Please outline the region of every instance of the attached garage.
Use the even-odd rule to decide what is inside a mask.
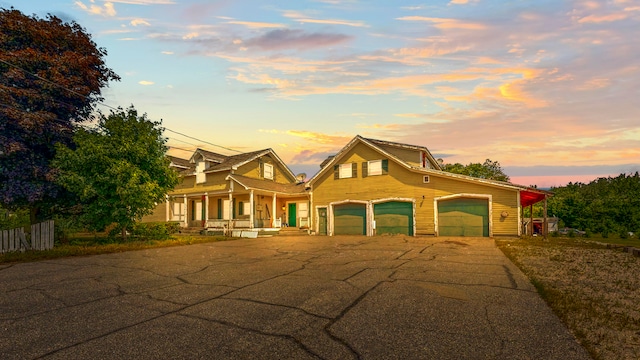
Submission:
[[[489,237],[489,203],[488,199],[482,198],[470,198],[462,197],[437,201],[438,219],[438,236],[458,236]]]
[[[413,202],[406,202],[390,201],[388,202],[378,203],[374,204],[374,217],[376,230],[376,234],[380,235],[385,234],[403,234],[413,236],[414,229]]]
[[[366,204],[358,203],[348,203],[344,204],[334,205],[333,209],[334,225],[334,235],[367,235],[366,226],[367,228],[366,217]]]

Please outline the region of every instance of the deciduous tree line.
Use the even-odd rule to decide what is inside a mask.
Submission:
[[[587,184],[581,183],[570,183],[566,186],[550,189],[555,194],[548,202],[548,214],[559,217],[565,226],[579,229],[594,233],[598,233],[606,236],[610,233],[616,233],[624,236],[630,232],[640,234],[640,176],[637,171],[635,174],[621,174],[616,177],[599,178]]]

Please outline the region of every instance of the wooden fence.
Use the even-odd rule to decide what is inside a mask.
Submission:
[[[54,245],[54,220],[51,220],[36,224],[31,225],[31,233],[29,237],[25,232],[23,227],[10,230],[6,230],[0,231],[0,253],[3,253],[13,251],[23,251],[27,249],[42,250],[52,249]]]

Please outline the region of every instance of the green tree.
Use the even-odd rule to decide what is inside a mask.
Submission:
[[[451,164],[444,164],[442,167],[443,171],[470,176],[478,178],[488,179],[508,182],[510,180],[509,176],[505,174],[498,161],[491,161],[490,159],[486,159],[484,163],[470,163],[467,165],[463,165],[459,163]]]
[[[48,208],[60,203],[65,194],[53,181],[50,163],[55,155],[55,144],[71,145],[73,132],[76,125],[90,119],[96,103],[102,100],[101,89],[107,86],[109,81],[119,80],[118,76],[105,65],[106,50],[97,47],[83,28],[75,22],[66,23],[51,14],[45,19],[26,16],[16,9],[0,9],[0,205],[9,209],[31,208],[31,222],[39,220],[39,209],[46,213]]]
[[[570,183],[564,187],[553,188],[554,196],[549,201],[549,211],[560,218],[569,227],[582,229],[601,234],[636,232],[640,229],[640,174],[636,173],[632,175],[621,174],[616,177],[598,178],[588,184],[578,183]]]
[[[149,121],[146,115],[138,116],[136,109],[132,106],[125,110],[112,111],[108,117],[100,113],[98,125],[96,129],[80,129],[74,134],[75,149],[58,144],[56,157],[54,164],[58,172],[56,177],[58,184],[78,195],[82,202],[81,220],[92,230],[103,230],[108,224],[117,223],[125,239],[126,230],[145,215],[152,213],[157,203],[164,201],[165,194],[178,183],[178,175],[174,170],[169,168],[169,161],[165,155],[167,149],[160,122]]]

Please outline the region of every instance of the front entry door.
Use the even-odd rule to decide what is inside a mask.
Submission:
[[[319,227],[318,232],[319,230],[319,235],[327,235],[327,208],[320,208],[318,211]]]
[[[297,217],[296,203],[289,203],[288,206],[288,225],[291,227],[296,227],[297,225],[296,221]]]

